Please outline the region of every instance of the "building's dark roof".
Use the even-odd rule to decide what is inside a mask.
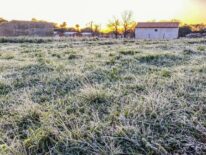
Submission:
[[[179,23],[177,22],[140,22],[137,24],[137,28],[178,28],[179,27]]]

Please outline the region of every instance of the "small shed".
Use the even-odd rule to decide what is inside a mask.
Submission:
[[[64,36],[69,37],[74,37],[78,35],[78,32],[64,32]]]
[[[138,23],[136,28],[135,31],[135,38],[138,39],[155,40],[164,40],[164,39],[168,40],[172,39],[176,39],[178,38],[179,28],[179,23],[177,22],[142,22]]]

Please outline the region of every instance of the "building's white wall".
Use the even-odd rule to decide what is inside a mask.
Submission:
[[[136,28],[135,33],[135,38],[138,39],[177,39],[178,37],[179,28]],[[157,31],[154,30],[157,29]]]

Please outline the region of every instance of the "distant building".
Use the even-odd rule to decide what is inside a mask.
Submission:
[[[81,32],[81,36],[84,37],[92,37],[93,35],[93,33],[91,32]]]
[[[135,30],[135,38],[138,39],[146,39],[150,40],[158,39],[156,40],[167,39],[176,39],[178,38],[179,28],[179,23],[177,22],[139,22]]]
[[[63,33],[65,37],[73,37],[78,36],[78,32],[65,32]]]
[[[9,22],[5,22],[0,24],[0,36],[51,36],[53,35],[54,27],[52,23],[42,22],[24,21],[11,21]]]
[[[93,35],[93,33],[91,32],[84,32],[70,31],[66,31],[64,32],[55,30],[53,34],[55,35],[53,36],[66,37],[92,37]]]

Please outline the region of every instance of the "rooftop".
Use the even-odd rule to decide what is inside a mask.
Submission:
[[[177,22],[139,22],[137,26],[137,28],[178,28],[179,27],[179,23]]]

